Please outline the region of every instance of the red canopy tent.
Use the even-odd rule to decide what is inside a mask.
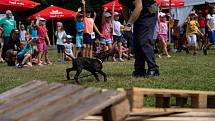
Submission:
[[[35,7],[41,4],[39,3],[38,3],[28,0],[0,0],[0,12],[5,12],[6,10],[17,11],[15,12],[19,11],[23,11],[34,8]]]
[[[52,27],[53,37],[53,42],[54,40],[54,22],[53,20],[57,20],[62,19],[60,20],[73,19],[77,14],[77,12],[73,12],[75,11],[65,9],[51,5],[51,6],[31,16],[26,20],[28,21],[34,19],[36,19],[37,15],[38,16],[45,18],[47,20],[52,20]]]
[[[42,17],[48,20],[59,19],[70,19],[75,17],[77,13],[78,12],[73,12],[75,11],[65,9],[51,5],[51,6],[31,16],[26,20],[29,20],[34,19],[38,16]]]
[[[118,0],[114,0],[115,2],[115,11],[119,11],[122,10],[122,6],[119,2]],[[105,7],[111,10],[112,8],[113,2],[109,2],[109,3],[103,5],[103,7]]]
[[[160,5],[164,8],[173,7],[177,7],[184,6],[184,4],[185,4],[183,0],[156,0],[157,3],[162,4]],[[171,4],[171,5],[170,6],[170,4]]]

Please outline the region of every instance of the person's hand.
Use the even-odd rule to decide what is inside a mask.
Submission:
[[[48,46],[48,47],[52,47],[49,41]]]
[[[104,7],[104,12],[105,12],[109,9],[107,7]]]
[[[124,28],[124,31],[131,31],[132,27],[131,24],[126,24]]]
[[[102,37],[104,35],[100,33],[98,34]]]
[[[21,20],[20,22],[19,20],[19,25],[22,24]]]
[[[86,5],[84,4],[86,4],[85,0],[82,0],[82,4]]]

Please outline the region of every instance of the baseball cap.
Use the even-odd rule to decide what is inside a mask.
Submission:
[[[107,11],[104,15],[106,18],[113,16],[108,12]]]
[[[67,34],[67,39],[72,39],[73,37],[74,36],[68,35]]]
[[[41,21],[45,21],[47,19],[40,17],[39,20]]]
[[[114,16],[119,16],[121,14],[118,12],[114,12]]]

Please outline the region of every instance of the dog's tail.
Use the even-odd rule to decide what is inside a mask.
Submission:
[[[74,58],[70,55],[65,52],[64,53],[65,55],[69,57],[74,61],[76,59]]]

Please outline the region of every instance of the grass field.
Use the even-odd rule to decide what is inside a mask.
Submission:
[[[159,77],[151,78],[147,79],[143,78],[132,78],[131,74],[133,70],[133,65],[134,61],[133,60],[122,63],[116,62],[104,62],[104,70],[108,75],[108,82],[102,82],[96,83],[94,78],[92,76],[80,79],[82,84],[82,85],[89,86],[104,88],[123,88],[136,87],[157,88],[180,89],[203,90],[208,90],[215,91],[215,52],[214,48],[209,51],[209,55],[205,56],[200,52],[197,56],[187,55],[184,53],[178,53],[172,54],[172,58],[165,58],[157,59],[158,64],[160,67],[161,76]],[[42,67],[36,66],[29,68],[18,69],[14,67],[9,67],[4,63],[0,63],[0,93],[32,80],[42,80],[50,82],[70,83],[74,84],[74,81],[65,81],[66,77],[65,76],[65,69],[71,66],[71,62],[66,62],[68,63],[63,64],[56,62],[54,64],[49,66],[44,66]],[[56,52],[52,50],[49,54],[51,60],[56,60]],[[90,75],[85,71],[81,75],[81,76]],[[75,75],[72,71],[71,76]]]

